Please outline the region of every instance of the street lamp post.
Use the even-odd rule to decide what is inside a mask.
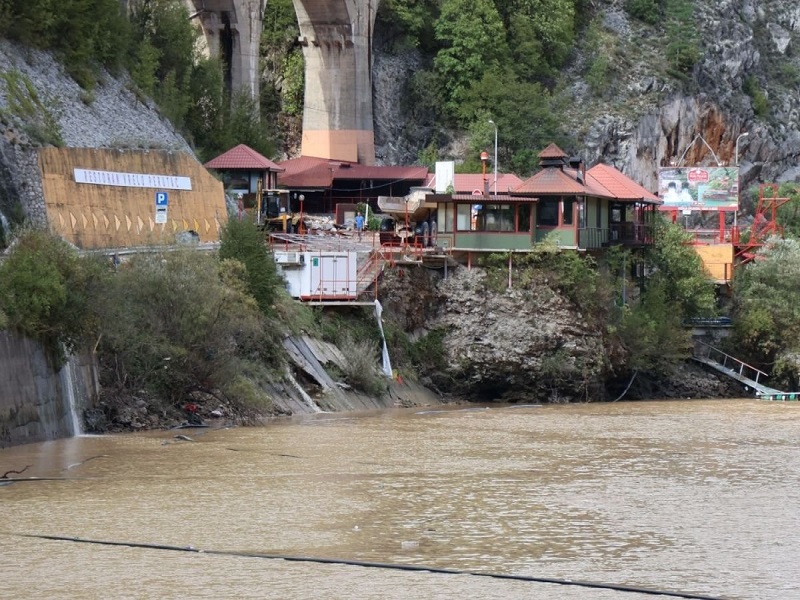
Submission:
[[[749,135],[749,132],[743,132],[737,137],[735,147],[735,165],[738,166],[739,164],[739,142],[741,138]]]
[[[304,194],[299,195],[300,207],[300,219],[298,225],[298,233],[305,234],[304,217],[304,202],[305,198]]]
[[[498,129],[496,123],[492,120],[487,121],[494,126],[494,164],[493,162],[494,170],[494,195],[497,196],[497,166],[498,144]]]

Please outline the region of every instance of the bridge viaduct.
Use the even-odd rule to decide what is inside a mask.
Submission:
[[[305,89],[302,146],[302,155],[373,164],[375,160],[372,102],[372,37],[379,0],[293,0],[299,26],[299,38],[305,61]],[[265,0],[188,0],[202,28],[209,52],[222,57],[227,65],[226,82],[231,90],[245,89],[257,97],[259,77],[259,46],[264,10],[270,10]]]

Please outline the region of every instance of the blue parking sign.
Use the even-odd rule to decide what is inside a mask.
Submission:
[[[155,198],[156,200],[156,207],[168,207],[168,196],[167,192],[156,192]]]

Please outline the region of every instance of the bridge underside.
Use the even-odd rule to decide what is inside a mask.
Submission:
[[[265,0],[187,0],[190,11],[202,30],[205,43],[205,50],[209,56],[220,56],[225,67],[225,83],[229,92],[247,91],[253,98],[258,98],[259,90],[259,49],[263,18]]]
[[[305,156],[354,161],[369,165],[375,162],[374,132],[373,128],[371,62],[372,36],[379,0],[293,0],[299,23],[301,44],[305,61],[305,99],[301,153]]]

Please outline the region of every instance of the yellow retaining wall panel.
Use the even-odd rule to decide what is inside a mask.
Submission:
[[[83,249],[119,248],[169,244],[175,243],[176,235],[190,230],[196,232],[202,243],[218,241],[221,227],[228,221],[223,184],[212,176],[196,159],[186,153],[158,150],[128,150],[81,148],[42,148],[38,154],[48,221],[52,229],[66,240]],[[124,173],[187,177],[191,180],[191,190],[163,189],[156,187],[128,187],[75,182],[75,168]],[[156,223],[155,194],[164,190],[168,195],[166,223]]]
[[[734,253],[732,244],[714,244],[710,245],[697,245],[695,248],[703,263],[706,270],[715,281],[720,282],[728,282],[732,279],[733,259]]]

